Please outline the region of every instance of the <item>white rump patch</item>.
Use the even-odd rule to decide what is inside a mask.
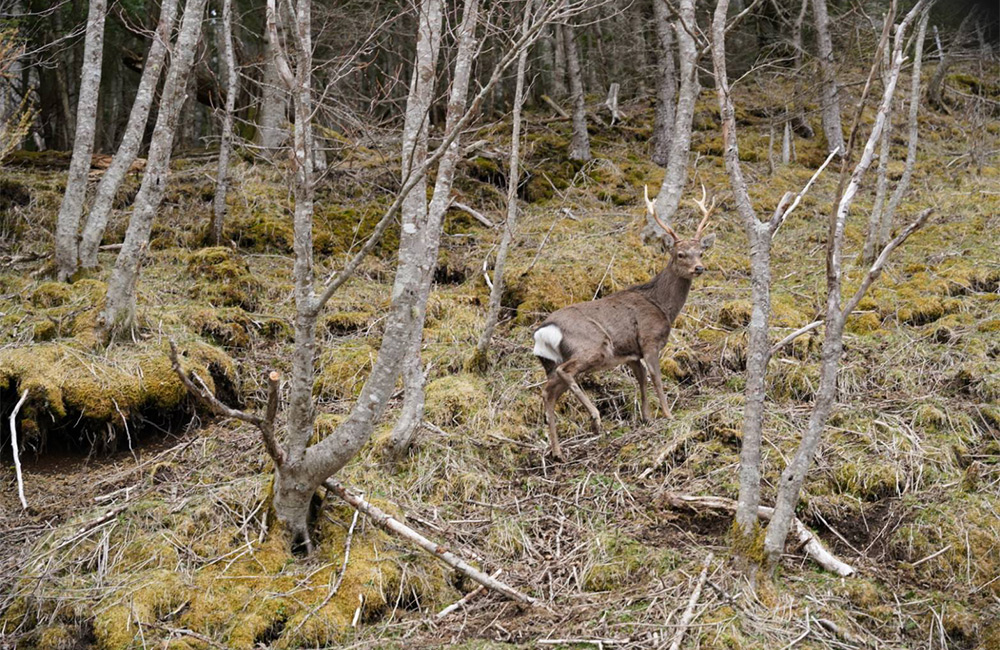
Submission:
[[[541,328],[534,333],[535,346],[533,351],[534,355],[551,360],[557,363],[562,363],[564,360],[559,350],[559,346],[563,338],[561,330],[555,324],[551,324]]]

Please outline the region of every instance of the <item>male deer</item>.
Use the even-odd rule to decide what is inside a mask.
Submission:
[[[534,352],[548,375],[543,390],[544,409],[552,455],[560,460],[564,459],[556,429],[554,404],[568,388],[588,410],[595,435],[600,433],[600,414],[576,382],[576,376],[628,364],[637,381],[640,395],[642,421],[649,422],[650,416],[646,391],[646,377],[649,370],[664,416],[671,417],[662,382],[659,359],[675,319],[684,305],[693,279],[706,271],[700,256],[714,243],[715,234],[701,235],[716,204],[706,205],[706,194],[703,186],[703,199],[693,201],[704,215],[692,239],[682,239],[656,215],[655,206],[645,189],[645,201],[649,213],[670,237],[666,242],[672,250],[670,260],[664,269],[647,283],[630,287],[597,300],[574,304],[552,313],[534,332]]]

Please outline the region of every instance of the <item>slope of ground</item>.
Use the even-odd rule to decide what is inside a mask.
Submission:
[[[95,353],[85,333],[113,257],[104,253],[101,273],[67,288],[46,281],[46,258],[63,172],[22,167],[4,174],[5,196],[29,197],[3,206],[0,288],[0,413],[5,421],[20,391],[31,386],[23,443],[29,512],[20,513],[9,455],[4,456],[0,630],[21,647],[290,647],[341,644],[345,647],[535,647],[538,639],[570,639],[562,647],[649,647],[669,642],[706,552],[718,554],[689,635],[692,648],[782,647],[801,637],[797,647],[1000,647],[1000,295],[998,127],[965,110],[923,117],[920,162],[897,222],[935,204],[938,216],[900,251],[848,327],[837,409],[807,485],[799,516],[859,573],[844,580],[823,572],[791,546],[775,582],[763,580],[753,594],[727,563],[728,518],[671,509],[665,492],[736,496],[749,269],[744,236],[728,199],[711,95],[699,103],[692,177],[723,201],[713,229],[720,235],[662,359],[676,418],[639,425],[634,383],[622,370],[604,373],[583,384],[604,416],[605,433],[594,438],[577,403],[564,399],[558,418],[570,462],[555,465],[546,457],[539,396],[542,371],[530,352],[530,327],[551,310],[644,281],[667,261],[662,249],[641,242],[641,186],[658,184],[663,172],[647,161],[649,105],[630,106],[624,126],[593,131],[594,161],[580,167],[563,162],[569,124],[532,113],[526,143],[525,209],[515,239],[504,315],[486,375],[466,371],[489,297],[481,272],[499,237],[459,211],[450,211],[425,334],[428,422],[412,455],[394,469],[383,466],[380,453],[393,413],[340,478],[395,515],[547,603],[528,610],[488,594],[439,622],[432,615],[473,587],[329,498],[317,522],[320,551],[307,560],[290,556],[267,522],[270,468],[253,428],[196,414],[162,368],[167,338],[188,343],[190,360],[231,402],[260,405],[266,369],[286,370],[292,307],[287,185],[279,172],[242,164],[231,204],[230,248],[201,248],[211,200],[210,161],[180,161],[140,284],[140,326],[134,339]],[[390,287],[395,236],[391,236],[334,299],[323,320],[316,392],[321,436],[347,411],[375,356]],[[837,179],[823,176],[779,235],[774,249],[775,339],[822,314],[826,220]],[[360,147],[341,152],[320,192],[316,246],[323,269],[333,268],[364,240],[395,181],[379,155]],[[769,369],[764,502],[808,418],[822,329],[777,355]],[[769,93],[742,93],[741,146],[757,208],[768,214],[783,192],[801,188],[823,156],[823,142],[797,139],[797,163],[768,168],[768,123],[757,116]],[[464,164],[456,193],[498,221],[504,181],[504,135],[497,128],[481,135],[490,143]],[[852,213],[848,234],[848,285],[862,276],[857,258],[872,201],[873,178]],[[696,210],[686,201],[674,223],[683,236],[694,228]],[[898,179],[906,142],[895,140],[889,178]],[[108,243],[121,237],[125,212],[118,212]]]

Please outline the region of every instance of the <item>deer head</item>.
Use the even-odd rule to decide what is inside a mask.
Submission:
[[[703,184],[702,186],[703,195],[701,200],[693,199],[694,204],[699,208],[703,216],[692,239],[681,239],[674,230],[660,219],[656,212],[655,203],[648,197],[648,186],[644,187],[645,202],[649,214],[667,234],[669,238],[664,238],[664,242],[671,251],[670,265],[679,276],[688,279],[692,279],[702,274],[705,270],[701,257],[704,252],[711,247],[715,240],[715,234],[702,235],[705,227],[716,206],[714,197],[707,206],[707,193]]]

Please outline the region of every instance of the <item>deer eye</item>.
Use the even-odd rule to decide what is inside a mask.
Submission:
[[[685,259],[688,255],[688,254],[684,252],[680,252],[679,254],[678,252],[678,257],[683,259],[684,257]]]

